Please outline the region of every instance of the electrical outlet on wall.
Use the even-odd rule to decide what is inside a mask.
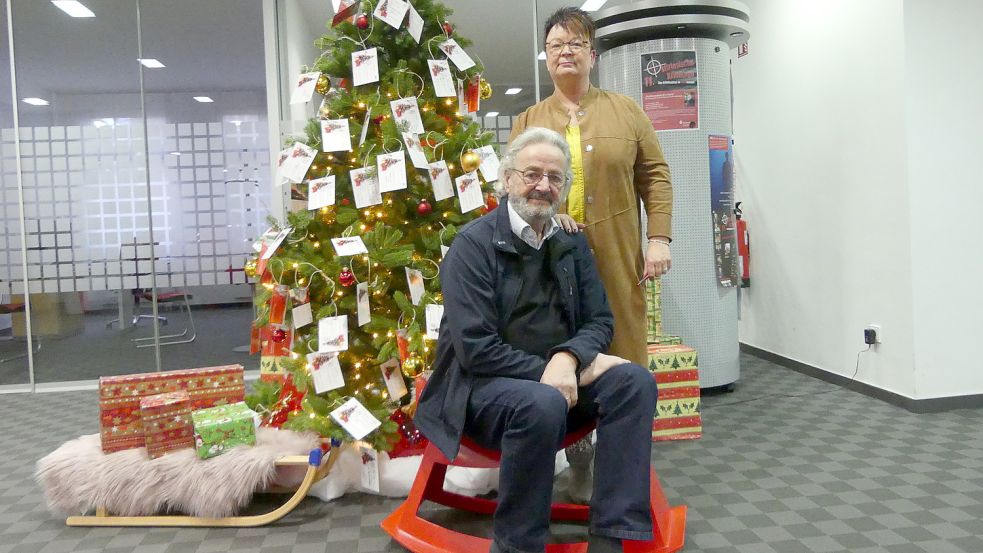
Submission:
[[[872,331],[874,334],[874,345],[883,343],[883,331],[881,325],[871,323],[866,326],[864,330],[867,331]]]

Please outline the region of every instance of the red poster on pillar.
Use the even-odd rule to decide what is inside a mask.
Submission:
[[[646,54],[641,55],[641,89],[642,107],[657,131],[690,129],[699,129],[699,101],[696,51],[672,51]]]

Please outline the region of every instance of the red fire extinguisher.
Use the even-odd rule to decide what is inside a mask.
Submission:
[[[750,287],[750,275],[749,271],[750,263],[750,240],[746,222],[742,217],[741,202],[736,202],[734,212],[736,219],[736,225],[738,245],[738,250],[741,272],[741,287]]]

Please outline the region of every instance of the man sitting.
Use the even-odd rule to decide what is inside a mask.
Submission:
[[[555,455],[566,433],[597,420],[597,443],[589,541],[590,553],[622,552],[622,540],[648,540],[653,537],[649,498],[651,427],[657,400],[656,382],[645,368],[605,353],[613,334],[613,319],[584,234],[564,234],[553,219],[571,183],[570,151],[563,137],[551,130],[531,127],[515,139],[502,160],[499,177],[508,195],[499,208],[462,228],[442,263],[441,278],[445,309],[432,376],[423,393],[415,418],[416,426],[451,460],[457,455],[463,433],[481,446],[501,451],[498,504],[494,517],[493,553],[543,553],[548,536]]]

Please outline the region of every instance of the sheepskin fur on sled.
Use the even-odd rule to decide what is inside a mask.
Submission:
[[[274,461],[286,455],[304,455],[320,444],[315,435],[259,427],[256,446],[238,446],[219,456],[205,460],[199,459],[193,449],[178,450],[153,460],[148,458],[145,448],[130,449],[109,454],[102,453],[99,435],[87,435],[68,442],[36,463],[36,479],[43,490],[49,510],[60,515],[85,513],[99,506],[105,507],[109,514],[125,516],[145,516],[168,512],[179,512],[194,516],[214,518],[232,516],[248,503],[255,492],[271,484],[277,473]]]

